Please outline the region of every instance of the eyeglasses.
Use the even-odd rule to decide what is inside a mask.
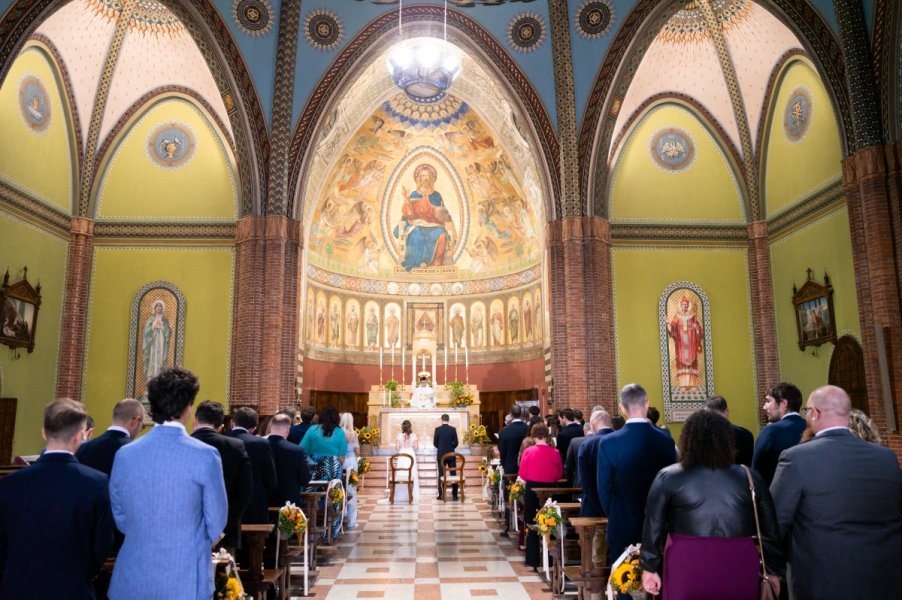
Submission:
[[[811,411],[815,411],[819,412],[819,408],[811,406],[807,406],[802,408],[803,414],[808,415]]]

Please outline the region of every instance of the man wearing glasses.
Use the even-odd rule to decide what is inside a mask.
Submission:
[[[798,414],[802,404],[802,394],[795,385],[788,383],[781,383],[767,391],[763,407],[769,424],[760,431],[755,447],[751,465],[762,477],[769,486],[772,481],[781,453],[785,450],[799,443],[806,426],[805,420]]]
[[[109,476],[112,471],[115,456],[121,447],[131,442],[142,429],[145,416],[144,406],[137,400],[128,398],[120,401],[114,406],[112,417],[112,425],[101,436],[85,442],[80,445],[76,453],[76,457],[81,463],[104,473]]]
[[[897,598],[902,585],[902,531],[902,476],[896,456],[891,450],[857,438],[847,429],[851,403],[846,391],[834,386],[824,386],[811,393],[804,411],[814,438],[786,451],[781,456],[771,488],[781,537],[790,557],[790,586],[795,600],[821,600],[831,598]]]

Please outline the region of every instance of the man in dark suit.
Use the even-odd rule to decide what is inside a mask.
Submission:
[[[241,517],[251,502],[254,482],[252,466],[243,441],[220,434],[224,419],[223,407],[218,403],[207,400],[198,405],[195,413],[194,430],[192,437],[217,449],[221,458],[223,475],[228,503],[228,518],[221,544],[232,552],[240,546],[240,531]]]
[[[287,414],[277,413],[270,422],[270,434],[267,438],[271,448],[275,464],[277,479],[276,489],[269,496],[269,506],[283,506],[288,500],[297,505],[301,503],[300,489],[310,481],[311,473],[307,460],[306,452],[298,445],[290,443],[286,438],[292,425],[292,420]]]
[[[145,412],[143,405],[135,399],[123,399],[114,406],[112,417],[112,425],[100,436],[83,443],[78,447],[75,456],[81,463],[104,473],[109,476],[112,471],[114,458],[119,449],[133,440],[143,427]]]
[[[313,424],[312,422],[316,412],[313,406],[310,405],[302,407],[301,411],[301,423],[296,425],[291,426],[287,439],[288,441],[297,445],[300,443],[307,431]]]
[[[519,466],[519,452],[523,439],[528,435],[528,428],[522,419],[522,408],[517,404],[513,404],[509,410],[510,422],[498,433],[500,459],[502,468],[505,474],[517,474]],[[505,514],[505,529],[501,535],[507,538],[509,530],[509,507],[506,503]]]
[[[609,413],[601,407],[596,407],[590,415],[589,423],[592,434],[583,438],[575,439],[568,450],[568,461],[572,453],[577,453],[576,462],[576,480],[582,488],[582,500],[580,508],[580,517],[605,517],[598,494],[596,475],[597,454],[598,446],[604,437],[614,432]],[[600,568],[606,563],[607,553],[605,538],[603,534],[596,532],[593,538],[592,554],[595,565]]]
[[[0,597],[9,600],[40,598],[64,598],[76,600],[93,600],[95,596],[92,581],[111,551],[113,540],[113,524],[107,476],[78,462],[73,455],[83,437],[87,415],[82,404],[61,398],[49,404],[44,410],[43,433],[47,443],[45,451],[33,465],[0,479]]]
[[[438,499],[442,499],[443,495],[443,490],[441,481],[442,473],[442,456],[455,450],[458,445],[458,437],[456,428],[449,424],[450,418],[446,413],[441,416],[442,424],[436,428],[433,439],[434,445],[437,449],[437,458],[439,470],[438,477]],[[458,494],[458,484],[452,484],[452,496],[453,500],[457,500]],[[452,467],[456,466],[456,462],[454,458],[450,457],[444,463]]]
[[[561,455],[562,463],[566,458],[568,448],[572,439],[584,436],[583,428],[575,418],[573,410],[569,408],[565,408],[560,411],[559,416],[562,427],[557,436],[556,441],[556,445]]]
[[[676,461],[676,451],[673,441],[655,430],[647,418],[648,401],[646,391],[637,384],[629,384],[620,391],[620,407],[627,419],[623,428],[604,437],[598,445],[596,475],[598,494],[604,514],[610,519],[607,532],[608,558],[612,562],[630,545],[641,541],[646,501],[649,489],[658,471]]]
[[[277,480],[274,460],[270,444],[264,439],[255,435],[258,422],[258,413],[250,407],[242,407],[237,409],[233,415],[233,428],[229,433],[229,437],[241,440],[244,444],[252,466],[254,483],[251,502],[242,516],[241,523],[252,524],[265,524],[270,522],[268,512],[270,494],[274,492],[277,484]]]
[[[731,423],[735,441],[736,451],[735,463],[750,466],[753,457],[754,441],[753,434],[749,430]],[[712,396],[706,400],[706,409],[721,415],[729,420],[729,412],[727,401],[721,396]]]
[[[902,586],[902,522],[902,472],[895,454],[890,450],[856,438],[848,429],[851,402],[845,391],[835,386],[824,386],[814,391],[807,400],[806,418],[815,438],[782,452],[771,489],[781,536],[788,551],[790,567],[790,583],[795,600],[820,600],[828,598],[898,598]]]
[[[798,413],[802,404],[802,394],[797,387],[789,383],[780,383],[767,392],[763,408],[770,424],[764,427],[760,432],[754,449],[751,467],[756,469],[768,485],[772,482],[780,455],[783,451],[799,443],[806,426],[805,420]]]

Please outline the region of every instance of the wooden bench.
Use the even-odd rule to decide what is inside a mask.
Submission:
[[[581,506],[580,502],[561,502],[557,505],[562,517],[564,535],[555,541],[549,548],[549,554],[552,561],[550,586],[554,597],[562,597],[565,589],[564,567],[568,564],[568,558],[578,552],[580,548],[578,540],[567,537],[569,517],[578,516]]]
[[[572,517],[569,522],[578,534],[580,553],[580,561],[578,565],[565,565],[562,573],[566,579],[573,582],[577,587],[578,599],[587,600],[591,594],[601,593],[610,575],[610,568],[606,566],[596,567],[593,560],[593,541],[596,531],[602,535],[606,533],[608,518],[580,517]]]
[[[242,524],[240,529],[243,543],[247,545],[249,560],[248,568],[239,571],[245,591],[254,597],[264,600],[269,589],[278,585],[282,578],[283,570],[278,568],[264,570],[263,557],[266,539],[273,531],[275,526],[271,524]]]

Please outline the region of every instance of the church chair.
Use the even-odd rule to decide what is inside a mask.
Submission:
[[[441,466],[442,502],[446,502],[449,488],[454,485],[458,485],[461,502],[465,501],[465,486],[464,467],[466,460],[465,456],[459,453],[453,452],[442,455]],[[455,464],[452,466],[445,463],[446,459],[454,458]]]
[[[412,504],[413,496],[413,476],[412,471],[414,467],[414,459],[409,454],[403,453],[398,453],[391,456],[389,460],[390,477],[389,480],[389,498],[390,504],[394,503],[396,484],[406,485],[408,490],[408,502]]]

